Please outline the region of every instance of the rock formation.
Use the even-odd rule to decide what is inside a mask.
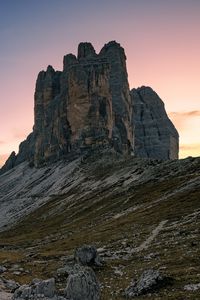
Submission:
[[[77,264],[74,268],[73,273],[71,273],[67,279],[67,283],[66,287],[64,291],[64,295],[66,299],[81,300],[100,300],[100,286],[98,281],[94,272],[91,268],[78,265]]]
[[[133,128],[134,152],[135,156],[147,158],[152,158],[165,160],[170,159],[176,159],[178,156],[178,147],[179,149],[178,140],[179,140],[178,133],[175,128],[173,124],[168,117],[165,110],[163,101],[159,97],[150,87],[144,87],[136,89],[131,90],[132,103],[133,107],[132,122]]]
[[[9,170],[13,168],[16,164],[16,154],[14,150],[10,155],[9,157],[2,168],[0,170],[0,174]]]
[[[49,65],[46,71],[40,71],[37,79],[34,100],[34,123],[33,132],[20,145],[18,155],[13,152],[0,172],[4,172],[24,161],[29,161],[31,165],[39,166],[66,157],[69,161],[73,158],[100,148],[112,148],[119,153],[133,153],[139,157],[146,157],[160,159],[174,159],[178,157],[178,133],[168,118],[162,100],[149,88],[133,89],[130,93],[126,65],[126,57],[123,49],[117,42],[113,41],[105,45],[98,55],[90,43],[80,43],[78,49],[78,55],[68,54],[63,58],[63,71],[56,71]]]
[[[54,277],[46,280],[34,279],[32,281],[29,285],[16,286],[12,299],[15,300],[68,300],[100,300],[100,285],[94,271],[89,267],[85,263],[83,266],[82,261],[67,268],[70,272],[65,272],[66,277],[65,287],[62,292],[56,288],[56,282]],[[79,253],[81,258],[87,258],[82,254],[89,254],[89,252],[97,258],[98,254],[96,248],[92,246],[84,246],[79,249]],[[77,250],[74,256],[77,257]],[[64,266],[66,267],[60,269],[65,269],[69,266]],[[60,271],[57,272],[61,275]],[[87,263],[89,262],[83,261]]]
[[[44,280],[34,279],[30,285],[23,285],[18,288],[15,292],[12,299],[15,300],[63,300],[67,300],[63,297],[57,295],[56,290],[55,284],[55,280],[56,279],[52,278],[50,279]]]
[[[88,245],[84,245],[81,247],[76,249],[74,257],[74,260],[78,263],[85,266],[102,266],[102,263],[100,257],[97,252],[97,249],[93,246]]]
[[[158,270],[148,269],[143,272],[141,276],[137,281],[133,281],[132,283],[125,291],[126,298],[132,298],[152,292],[159,289],[159,288],[164,287],[168,285],[172,282],[172,279],[168,277],[161,275]]]

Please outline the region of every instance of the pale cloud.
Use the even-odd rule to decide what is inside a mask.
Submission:
[[[182,158],[189,156],[194,156],[192,157],[200,156],[200,143],[199,139],[200,117],[200,110],[192,110],[194,111],[173,112],[169,113],[169,116],[172,121],[177,129],[179,133],[180,137],[180,146],[179,157]]]
[[[200,156],[200,143],[195,143],[197,144],[181,144],[180,146],[180,150],[179,157],[182,158],[189,156],[197,157]]]
[[[200,111],[198,110],[193,110],[195,111],[180,112],[173,112],[169,113],[170,116],[175,117],[196,117],[200,116]]]
[[[184,144],[186,145],[182,144],[184,145],[180,145],[180,149],[183,150],[200,150],[200,144]]]
[[[194,111],[176,112],[171,112],[167,115],[169,115],[169,117],[175,125],[178,130],[181,130],[185,128],[188,124],[189,122],[191,125],[191,121],[196,120],[198,120],[198,117],[200,117],[200,110],[194,110]]]

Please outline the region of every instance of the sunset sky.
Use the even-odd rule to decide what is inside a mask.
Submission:
[[[64,55],[68,53],[76,54],[79,42],[90,41],[94,46],[97,52],[110,40],[115,40],[125,47],[130,87],[138,87],[142,85],[151,86],[159,95],[165,104],[168,114],[178,130],[180,135],[180,157],[200,156],[200,0],[79,0],[0,0],[0,164],[1,166],[12,150],[18,151],[18,145],[31,132],[33,124],[33,98],[36,78],[39,71],[46,68],[50,63],[55,69],[62,70],[62,60]]]

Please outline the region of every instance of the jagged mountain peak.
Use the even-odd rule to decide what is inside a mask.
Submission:
[[[81,42],[80,44],[79,42],[78,49],[78,53],[77,58],[79,59],[83,59],[83,58],[87,59],[88,57],[92,57],[96,56],[96,53],[94,48],[92,44],[88,42]]]
[[[78,47],[78,55],[68,54],[63,57],[63,71],[55,71],[53,67],[49,65],[46,71],[39,72],[36,84],[34,99],[34,122],[33,131],[19,147],[19,152],[16,156],[12,154],[1,170],[1,173],[6,171],[24,161],[29,161],[30,165],[41,166],[65,158],[71,160],[87,153],[91,153],[97,149],[113,149],[117,152],[127,155],[131,154],[135,156],[166,160],[178,158],[178,134],[167,115],[162,101],[156,93],[149,87],[141,87],[130,91],[126,66],[126,57],[124,49],[114,40],[104,45],[99,54],[96,54],[94,47],[88,42],[81,42]]]

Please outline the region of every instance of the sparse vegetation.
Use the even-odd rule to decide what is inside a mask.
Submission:
[[[98,248],[103,248],[102,253],[105,262],[104,267],[96,270],[98,278],[102,285],[102,300],[114,299],[119,300],[124,299],[121,292],[128,286],[133,278],[138,278],[143,271],[148,268],[155,268],[173,278],[173,284],[153,293],[148,299],[199,299],[199,291],[188,292],[184,291],[184,285],[199,282],[198,275],[200,271],[199,263],[200,245],[200,208],[199,204],[200,195],[199,180],[200,161],[198,160],[194,169],[188,164],[180,171],[173,173],[173,165],[168,167],[168,173],[164,165],[157,164],[151,167],[157,175],[162,172],[162,167],[165,171],[157,179],[153,178],[143,183],[136,182],[124,189],[122,181],[114,182],[113,186],[103,187],[81,198],[81,187],[75,192],[79,195],[77,203],[71,205],[66,201],[75,190],[71,190],[65,194],[52,196],[51,200],[30,214],[9,230],[0,233],[1,246],[0,251],[0,264],[4,264],[8,268],[4,276],[22,283],[27,283],[35,277],[46,278],[53,276],[58,268],[62,266],[67,256],[71,255],[76,247],[86,244],[93,244]],[[154,229],[162,220],[167,220],[165,226],[148,247],[141,252],[130,251],[137,247],[149,237]],[[129,160],[120,163],[113,167],[112,172],[120,172],[122,167],[131,169]],[[11,269],[12,264],[17,264],[25,270],[20,275],[14,275]],[[88,175],[94,178],[95,174],[88,172],[90,162],[84,164]],[[105,177],[104,171],[102,174],[98,173],[96,180],[100,180],[101,176]],[[196,184],[189,186],[187,182],[196,182]],[[144,295],[137,299],[146,299]],[[106,175],[110,172],[108,167]]]

